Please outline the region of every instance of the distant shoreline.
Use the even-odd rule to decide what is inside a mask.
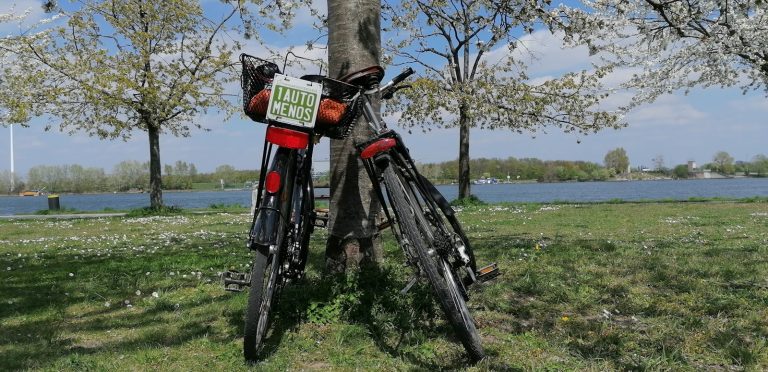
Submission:
[[[576,180],[556,181],[520,180],[508,181],[484,184],[485,183],[471,183],[471,187],[478,186],[513,184],[533,184],[538,183],[542,184],[575,183],[623,182],[662,181],[691,181],[710,180],[749,179],[759,179],[768,177],[737,175],[731,176],[723,176],[707,178],[683,178],[661,177],[641,177],[637,178],[631,177],[624,177],[607,179],[602,181],[598,180],[580,181]],[[54,192],[33,196],[23,196],[15,194],[0,194],[0,197],[21,197],[25,198],[44,197],[52,194],[61,195],[93,195],[116,194],[149,194],[149,191],[125,191],[121,192],[113,191],[106,191],[102,192],[86,192],[82,193],[68,192]],[[228,192],[247,191],[252,189],[244,188],[230,188],[218,189],[173,189],[163,190],[163,192],[180,193],[207,192]],[[435,185],[443,186],[458,185],[458,183],[435,183]],[[329,185],[314,185],[315,189],[329,188]]]

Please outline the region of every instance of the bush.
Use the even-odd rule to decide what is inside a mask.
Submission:
[[[459,206],[463,207],[470,206],[480,206],[488,204],[474,195],[470,195],[469,197],[458,199],[453,200],[450,204],[453,206]]]
[[[673,171],[673,174],[675,178],[684,179],[688,178],[689,173],[688,172],[688,166],[684,164],[682,164],[676,166]]]

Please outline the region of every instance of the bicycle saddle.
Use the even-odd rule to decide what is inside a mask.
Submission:
[[[370,66],[343,76],[338,80],[354,85],[369,88],[380,83],[384,76],[384,70],[381,66],[375,65],[377,66]]]
[[[316,83],[322,83],[326,77],[323,75],[317,75],[313,74],[311,75],[305,75],[300,78],[300,79]]]

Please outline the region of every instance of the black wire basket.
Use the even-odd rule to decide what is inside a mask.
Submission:
[[[275,74],[280,73],[280,69],[276,64],[247,54],[241,54],[240,59],[242,68],[241,81],[241,86],[243,94],[243,108],[246,115],[253,120],[258,122],[267,123],[265,118],[269,97],[269,89]]]
[[[320,75],[304,75],[302,79],[323,84],[323,89],[314,130],[315,134],[335,139],[343,139],[349,134],[360,111],[359,87]],[[279,67],[274,63],[246,54],[241,54],[240,58],[242,66],[241,85],[243,93],[243,108],[246,115],[253,120],[258,122],[267,123],[266,116],[271,90],[271,84],[275,74],[280,73]],[[281,125],[273,122],[272,124]]]
[[[317,116],[315,123],[315,133],[324,136],[335,139],[342,139],[348,136],[360,111],[359,87],[348,84],[344,82],[319,75],[304,75],[302,79],[323,84],[323,88]]]

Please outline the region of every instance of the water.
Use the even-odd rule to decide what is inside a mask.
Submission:
[[[484,201],[492,203],[505,202],[538,202],[571,201],[578,202],[619,200],[687,200],[691,198],[709,198],[718,197],[727,198],[768,197],[768,178],[739,178],[741,179],[636,181],[628,182],[541,183],[472,185],[472,193]],[[61,207],[84,211],[99,211],[107,209],[125,210],[149,206],[149,194],[98,194],[76,195],[62,194],[60,198]],[[164,204],[186,208],[204,208],[214,204],[250,206],[251,190],[184,192],[163,192]],[[46,197],[12,197],[0,197],[0,215],[27,214],[48,208]],[[437,188],[450,200],[456,199],[458,191],[456,185],[442,185]],[[316,195],[328,195],[328,189],[316,189]]]
[[[570,201],[581,202],[619,200],[635,201],[642,200],[687,200],[691,198],[712,198],[716,197],[727,198],[768,197],[768,178],[736,178],[734,179],[657,180],[654,181],[598,182],[537,183],[472,185],[471,193],[487,202],[539,202]],[[455,185],[438,187],[449,201],[457,197],[458,191]]]

